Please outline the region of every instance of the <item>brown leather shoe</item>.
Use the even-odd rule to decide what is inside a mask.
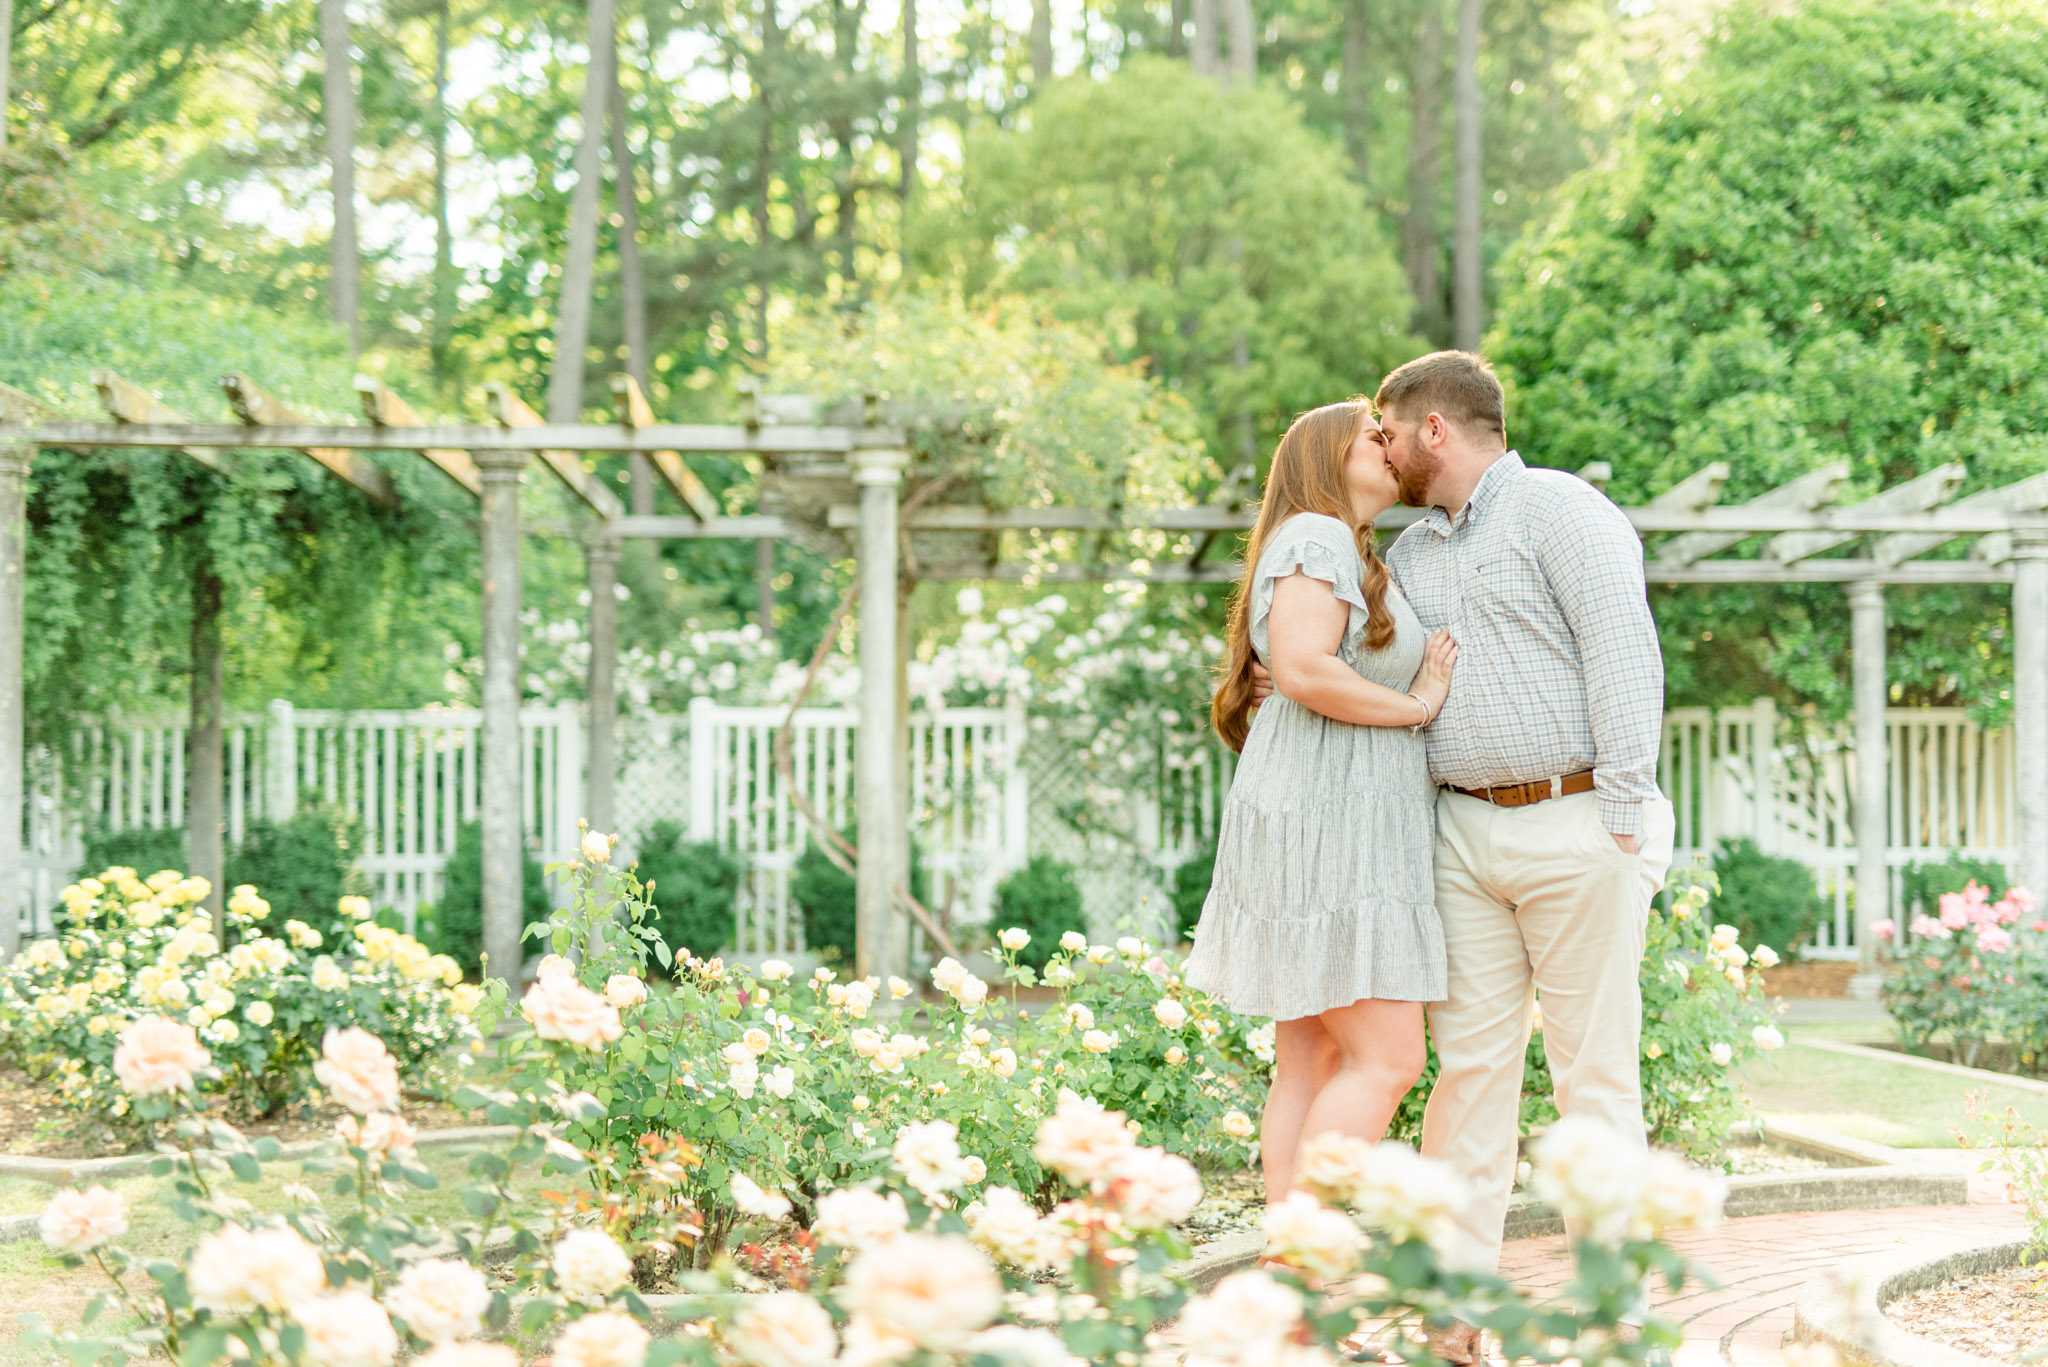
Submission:
[[[1450,1325],[1439,1328],[1431,1326],[1426,1333],[1423,1341],[1435,1356],[1457,1367],[1475,1367],[1483,1362],[1481,1336],[1477,1328],[1459,1321],[1453,1321]]]

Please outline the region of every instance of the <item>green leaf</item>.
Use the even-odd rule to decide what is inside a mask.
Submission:
[[[260,1182],[262,1175],[261,1167],[254,1155],[248,1152],[235,1152],[227,1155],[226,1160],[231,1170],[238,1179],[246,1183]]]

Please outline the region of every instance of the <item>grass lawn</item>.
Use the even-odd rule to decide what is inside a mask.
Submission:
[[[1956,1148],[1955,1128],[1964,1122],[1965,1095],[1981,1089],[1994,1111],[2010,1106],[2035,1127],[2048,1129],[2048,1095],[1995,1085],[1980,1088],[1972,1081],[1906,1065],[1840,1055],[1798,1046],[1803,1034],[1867,1043],[1884,1037],[1870,1026],[1825,1025],[1796,1026],[1787,1047],[1748,1066],[1743,1077],[1757,1110],[1899,1148]]]

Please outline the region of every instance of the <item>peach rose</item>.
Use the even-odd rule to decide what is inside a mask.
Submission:
[[[822,1242],[842,1248],[860,1250],[903,1234],[908,1228],[908,1214],[902,1197],[894,1193],[883,1194],[861,1188],[849,1188],[827,1192],[819,1197],[813,1231]]]
[[[98,1248],[123,1234],[128,1229],[128,1206],[124,1197],[96,1184],[84,1192],[65,1188],[50,1199],[39,1220],[39,1230],[46,1245],[57,1252],[77,1255]]]
[[[556,1339],[552,1352],[557,1367],[640,1367],[651,1340],[648,1332],[630,1317],[618,1312],[606,1311],[586,1315],[570,1323]]]
[[[203,1239],[193,1248],[188,1284],[195,1306],[237,1316],[258,1308],[280,1311],[293,1304],[311,1300],[326,1287],[326,1274],[319,1252],[293,1229],[284,1225],[252,1230],[237,1225],[225,1225]]]
[[[908,1234],[861,1253],[848,1270],[841,1297],[855,1316],[903,1333],[923,1346],[942,1348],[957,1344],[995,1318],[1001,1307],[1002,1285],[991,1262],[968,1241],[957,1236]]]
[[[189,1024],[154,1016],[138,1019],[121,1033],[113,1061],[114,1072],[124,1088],[133,1095],[143,1097],[193,1091],[195,1074],[209,1067],[212,1059]]]
[[[347,1115],[336,1121],[335,1134],[346,1146],[363,1148],[373,1162],[380,1163],[389,1157],[409,1157],[415,1154],[417,1131],[411,1124],[395,1114],[379,1112],[358,1119],[356,1115]]]
[[[1053,1115],[1041,1124],[1033,1152],[1041,1163],[1080,1185],[1108,1181],[1114,1168],[1135,1145],[1121,1113],[1108,1111],[1098,1102],[1063,1089]]]
[[[552,1259],[552,1266],[560,1289],[569,1299],[601,1305],[609,1295],[629,1281],[632,1273],[632,1260],[614,1239],[599,1229],[575,1229],[564,1235],[556,1244]]]
[[[342,1030],[328,1029],[323,1037],[322,1058],[314,1064],[314,1075],[331,1097],[349,1111],[363,1114],[398,1110],[400,1085],[396,1061],[379,1038],[357,1026]]]
[[[383,1307],[370,1294],[349,1290],[315,1297],[293,1304],[291,1314],[304,1332],[303,1360],[315,1367],[389,1367],[397,1357],[398,1338]]]
[[[805,1294],[785,1291],[750,1299],[748,1306],[736,1315],[726,1336],[727,1345],[741,1361],[753,1367],[814,1367],[834,1361],[837,1354],[836,1334],[830,1313]]]
[[[586,1049],[597,1049],[621,1036],[623,1028],[617,1008],[566,973],[543,974],[523,999],[523,1010],[539,1038],[562,1041]]]

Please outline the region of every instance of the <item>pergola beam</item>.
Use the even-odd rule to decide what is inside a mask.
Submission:
[[[354,382],[364,414],[376,432],[425,426],[416,410],[401,397],[373,377],[358,374]],[[381,449],[415,449],[472,497],[480,499],[482,495],[482,477],[470,451],[460,447],[401,446]]]
[[[383,508],[395,510],[400,504],[392,475],[358,452],[342,448],[310,447],[298,449]],[[237,373],[223,376],[219,382],[235,414],[253,428],[276,424],[300,425],[304,419],[245,376]]]
[[[1840,511],[1847,517],[1908,515],[1931,512],[1949,501],[1968,475],[1961,463],[1947,463],[1912,479],[1886,489]],[[1791,564],[1855,539],[1856,532],[1799,532],[1777,536],[1764,548],[1765,558]]]
[[[1828,584],[1865,580],[1886,585],[2000,584],[2013,582],[2012,567],[1968,561],[1911,562],[1890,566],[1864,559],[1808,560],[1786,565],[1752,559],[1702,561],[1687,565],[1665,565],[1653,558],[1645,565],[1649,582],[1680,584]],[[1067,561],[1049,565],[1020,562],[955,561],[921,563],[916,578],[940,581],[984,578],[1003,581],[1084,582],[1138,580],[1154,582],[1234,582],[1241,575],[1241,563],[1234,560],[1209,561],[1199,567],[1163,562],[1135,565],[1080,566]]]
[[[706,524],[718,518],[723,510],[676,450],[661,450],[643,453],[664,482],[697,520]],[[657,426],[651,407],[631,375],[619,374],[612,377],[611,388],[615,412],[621,425],[630,430]]]
[[[1731,472],[1727,462],[1716,461],[1709,464],[1652,498],[1648,506],[1666,509],[1701,511],[1717,504]]]
[[[1989,507],[1994,495],[2002,496],[1995,503],[2014,512],[2037,515],[2048,511],[2048,473],[2043,473],[1966,500],[1985,499]],[[2002,564],[2012,559],[2014,554],[2014,536],[2008,532],[1986,534],[1971,547],[1972,558],[1991,564]]]
[[[210,469],[222,473],[223,465],[213,446],[247,445],[247,428],[239,429],[243,440],[239,443],[190,442],[181,438],[181,429],[190,426],[185,418],[146,390],[126,380],[110,369],[99,368],[91,372],[91,381],[101,400],[103,406],[124,432],[131,434],[147,430],[159,434],[157,440],[129,442],[91,442],[83,444],[106,445],[120,444],[165,447],[178,450]]]
[[[580,500],[601,520],[612,521],[625,511],[620,500],[603,485],[598,476],[585,469],[576,450],[559,448],[539,448],[538,453],[542,461],[569,491]],[[492,414],[502,426],[529,434],[549,426],[540,415],[503,384],[494,383],[486,386],[487,402]]]
[[[1812,516],[1836,498],[1847,477],[1847,464],[1835,461],[1764,493],[1733,509],[1702,509],[1694,515],[1703,518],[1723,512],[1765,516],[1779,513]],[[1675,530],[1682,533],[1658,548],[1653,560],[1675,566],[1701,560],[1762,530],[1798,530],[1792,527],[1739,529],[1708,527],[1647,528],[1633,518],[1638,530]]]

